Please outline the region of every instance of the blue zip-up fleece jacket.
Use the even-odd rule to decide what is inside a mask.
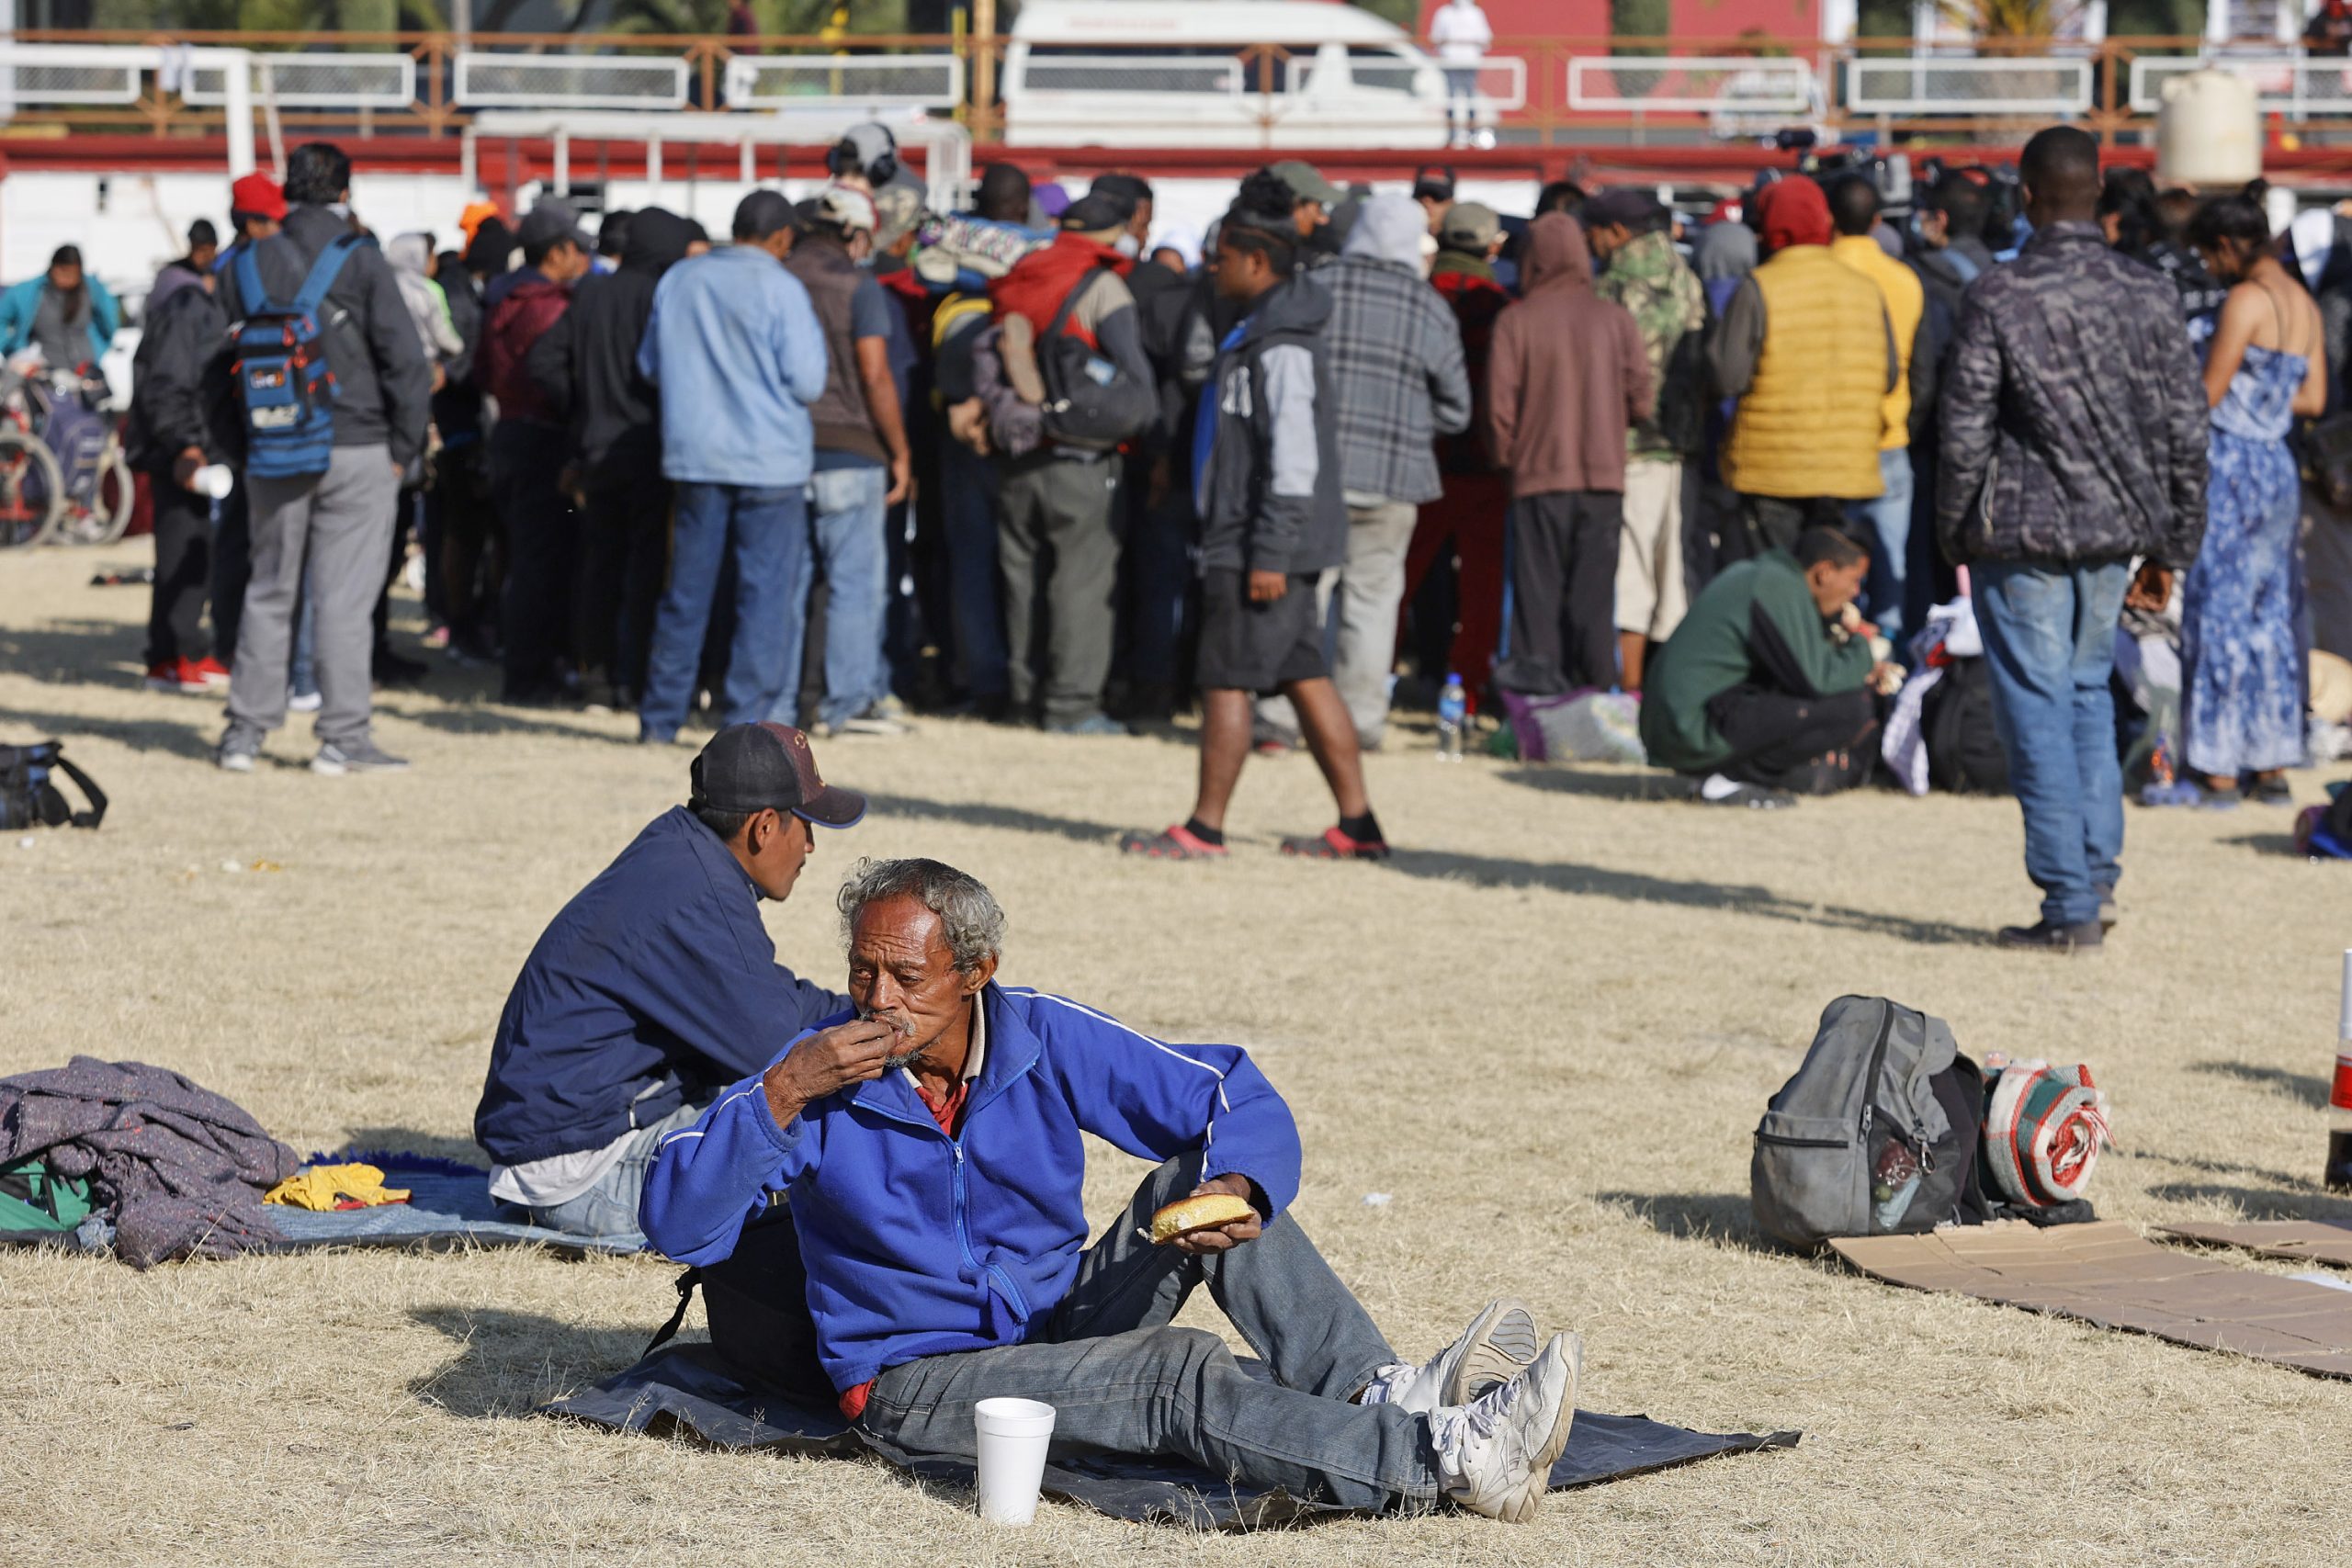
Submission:
[[[759,892],[719,839],[684,807],[673,807],[654,821],[556,917],[526,960],[500,1019],[474,1131],[478,1142],[499,1164],[511,1165],[604,1147],[635,1126],[645,1125],[775,1058],[782,1044],[848,1004],[845,997],[798,978],[776,964],[774,946],[759,916]]]
[[[1085,1132],[1153,1162],[1204,1150],[1203,1179],[1236,1172],[1251,1179],[1277,1214],[1297,1195],[1301,1144],[1288,1106],[1238,1046],[1165,1044],[1069,999],[992,984],[982,992],[987,1050],[956,1138],[947,1136],[902,1073],[893,1073],[809,1105],[787,1126],[776,1125],[756,1074],[727,1089],[695,1126],[669,1136],[647,1179],[639,1222],[655,1247],[678,1261],[699,1266],[728,1258],[746,1220],[765,1209],[771,1190],[786,1192],[798,1235],[821,1364],[839,1390],[854,1388],[889,1368],[926,1357],[1023,1343],[1069,1290],[1089,1235],[1081,1201]]]
[[[758,488],[805,486],[813,469],[814,437],[809,409],[826,389],[828,356],[822,332],[806,288],[766,252],[739,244],[680,262],[662,276],[637,357],[639,373],[660,389],[663,475],[674,481],[722,483]]]

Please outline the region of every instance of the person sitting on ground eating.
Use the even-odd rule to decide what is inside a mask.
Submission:
[[[1517,1301],[1493,1302],[1453,1345],[1424,1367],[1402,1363],[1288,1211],[1300,1185],[1300,1134],[1284,1101],[1240,1048],[1163,1043],[1075,1001],[997,982],[1005,916],[986,886],[933,860],[861,862],[840,894],[853,1005],[723,1093],[705,1116],[664,1140],[644,1190],[642,1225],[660,1251],[698,1268],[729,1258],[745,1227],[782,1195],[797,1228],[818,1356],[847,1416],[904,1452],[973,1457],[975,1402],[1013,1394],[1055,1404],[1054,1454],[1173,1455],[1244,1485],[1361,1509],[1456,1504],[1493,1517],[1530,1518],[1567,1437],[1582,1348],[1573,1334],[1539,1345],[1532,1317]],[[1086,1242],[1083,1132],[1159,1165],[1091,1248]],[[1202,1284],[1270,1368],[1271,1382],[1245,1373],[1217,1334],[1171,1324],[1188,1296]],[[1221,1223],[1153,1245],[1153,1216],[1170,1202],[1210,1195],[1233,1201]]]
[[[814,846],[813,825],[848,829],[864,816],[864,796],[823,784],[805,734],[775,723],[723,728],[692,762],[690,802],[662,814],[555,918],[524,965],[499,1021],[474,1134],[492,1161],[491,1193],[527,1210],[535,1224],[579,1235],[631,1237],[646,1169],[662,1134],[695,1122],[723,1083],[766,1065],[781,1044],[846,1005],[845,998],[779,966],[758,905],[787,897]]]
[[[1650,763],[1703,777],[1696,798],[1706,804],[1770,808],[1793,805],[1796,794],[1828,794],[1866,781],[1877,748],[1875,693],[1892,689],[1901,671],[1872,658],[1870,627],[1852,608],[1870,565],[1866,548],[1838,529],[1815,525],[1799,534],[1792,551],[1776,548],[1727,568],[1707,585],[1653,662],[1645,678],[1639,729]]]

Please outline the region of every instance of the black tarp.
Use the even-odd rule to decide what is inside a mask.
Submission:
[[[843,1457],[869,1451],[924,1479],[964,1487],[972,1483],[972,1469],[962,1460],[902,1452],[850,1426],[834,1411],[810,1409],[749,1391],[708,1344],[669,1346],[605,1382],[544,1406],[541,1412],[627,1430],[684,1433],[720,1447]],[[1251,1494],[1182,1463],[1136,1460],[1049,1464],[1044,1475],[1045,1494],[1122,1518],[1214,1529],[1261,1528],[1342,1511],[1327,1505],[1298,1502],[1282,1494]],[[1562,1490],[1656,1471],[1722,1454],[1795,1446],[1798,1432],[1707,1434],[1634,1416],[1578,1411],[1564,1454],[1551,1473],[1552,1489]]]

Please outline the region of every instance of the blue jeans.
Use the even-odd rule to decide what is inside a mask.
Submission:
[[[1973,593],[1991,680],[1996,721],[2023,816],[2027,872],[2043,893],[2042,919],[2058,925],[2081,925],[2098,918],[2102,888],[2112,890],[2118,880],[2124,829],[2120,767],[2109,686],[2117,625],[2128,579],[2128,564],[1985,561],[1972,565]]]
[[[644,737],[666,741],[682,727],[694,694],[703,644],[723,565],[735,566],[734,626],[722,698],[723,724],[756,722],[768,717],[796,665],[805,594],[800,563],[806,555],[806,489],[802,486],[760,487],[683,480],[676,487],[670,579],[659,604],[639,716]]]
[[[571,1235],[645,1245],[638,1213],[648,1172],[663,1139],[673,1132],[695,1125],[708,1104],[689,1102],[654,1123],[632,1131],[622,1156],[586,1190],[558,1204],[525,1208],[534,1224]]]
[[[825,726],[836,726],[865,711],[888,694],[883,641],[888,601],[885,525],[889,480],[887,468],[864,466],[819,470],[809,482],[808,540],[826,581],[824,669],[825,693],[818,717]],[[797,724],[801,645],[806,624],[806,571],[799,609],[789,625],[786,656],[787,680],[766,717],[788,725]]]
[[[1908,571],[1914,494],[1914,478],[1908,447],[1881,451],[1880,463],[1884,489],[1879,498],[1848,502],[1845,513],[1850,524],[1868,525],[1874,532],[1864,596],[1866,614],[1894,645],[1896,661],[1907,660],[1903,637],[1907,628],[1905,615],[1905,583]]]
[[[1009,691],[1008,649],[1001,601],[998,558],[997,470],[989,461],[952,440],[942,445],[943,531],[948,566],[950,611],[956,679],[967,697],[1001,700]]]

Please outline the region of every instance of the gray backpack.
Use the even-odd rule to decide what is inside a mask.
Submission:
[[[1983,1086],[1974,1064],[1960,1055],[1945,1022],[1883,998],[1847,996],[1829,1003],[1804,1063],[1772,1099],[1756,1132],[1751,1171],[1751,1209],[1761,1230],[1792,1247],[1810,1251],[1831,1238],[1922,1231],[1957,1221],[1970,1194],[1983,1114]]]

